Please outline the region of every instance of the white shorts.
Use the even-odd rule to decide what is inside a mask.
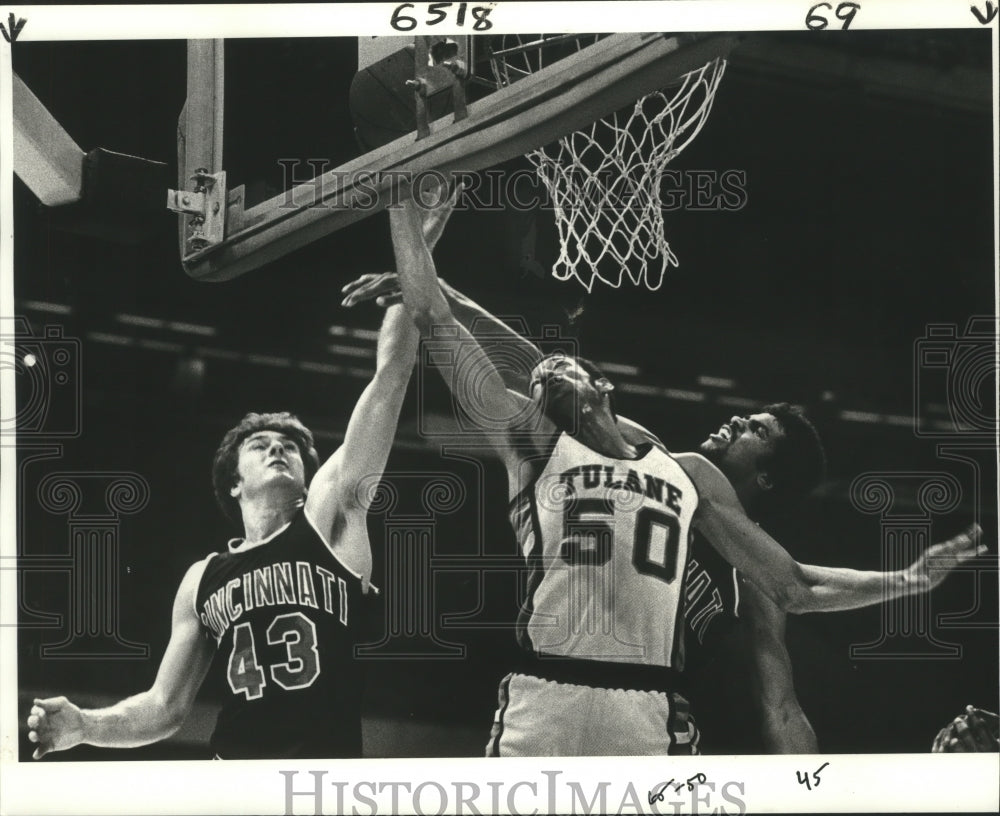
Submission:
[[[486,752],[488,756],[617,756],[698,754],[699,735],[687,701],[677,693],[601,688],[543,679],[530,675],[512,672],[500,682],[499,703]]]

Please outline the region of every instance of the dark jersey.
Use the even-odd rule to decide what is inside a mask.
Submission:
[[[736,571],[708,542],[699,532],[694,531],[685,578],[685,624],[684,651],[685,669],[696,673],[715,660],[728,636],[737,625],[739,616],[739,590]]]
[[[196,595],[195,612],[223,655],[231,693],[220,712],[211,741],[212,749],[222,759],[359,757],[361,753],[360,678],[352,650],[359,639],[366,602],[360,577],[339,561],[301,508],[290,523],[268,540],[247,549],[241,541],[230,542],[228,551],[209,557]]]

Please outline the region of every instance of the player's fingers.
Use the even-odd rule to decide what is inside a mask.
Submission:
[[[970,735],[978,751],[992,751],[997,749],[997,739],[993,735],[985,721],[979,715],[976,709],[971,705],[966,707],[967,713],[966,717]]]
[[[341,292],[345,299],[352,296],[363,284],[358,284],[358,286],[344,287]]]
[[[40,744],[35,750],[33,754],[33,758],[37,760],[42,758],[50,751],[51,747],[49,744]]]
[[[342,302],[343,305],[352,306],[367,299],[366,295],[370,290],[373,282],[369,281],[354,288],[346,294]]]
[[[962,556],[966,558],[978,553],[982,534],[982,529],[979,524],[973,523],[956,536],[955,541]]]
[[[342,293],[346,294],[371,280],[376,276],[376,273],[366,273],[344,285],[341,290]]]
[[[68,701],[64,695],[51,698],[35,698],[33,701],[34,705],[39,706],[47,710],[51,710],[64,707]]]
[[[956,718],[954,729],[955,736],[962,747],[961,750],[968,752],[976,752],[978,749],[976,740],[972,730],[967,722],[965,717]]]
[[[359,304],[374,299],[374,293],[367,288],[356,290],[342,300],[342,305],[348,307],[352,307]]]
[[[358,282],[357,286],[353,288],[351,293],[358,294],[384,286],[386,280],[394,280],[396,276],[395,272],[387,272],[372,274],[364,280]]]
[[[351,291],[356,291],[372,284],[380,279],[385,273],[368,273],[368,274],[361,276],[346,287]]]
[[[396,280],[388,278],[383,280],[374,281],[351,292],[343,301],[343,305],[348,306],[352,306],[370,300],[374,300],[383,295],[394,295],[400,292]]]
[[[356,298],[369,300],[373,299],[379,295],[386,294],[399,289],[398,283],[395,280],[386,278],[375,281],[358,290],[354,294]]]
[[[27,719],[27,726],[34,731],[39,732],[45,731],[49,728],[49,724],[46,712],[33,708],[31,713]]]

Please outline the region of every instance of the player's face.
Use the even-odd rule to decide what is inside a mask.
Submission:
[[[600,401],[602,393],[593,382],[589,373],[579,365],[575,358],[557,353],[544,359],[533,369],[529,389],[531,399],[544,405],[547,410],[552,409],[562,412],[572,412],[577,410],[577,406],[592,405]]]
[[[252,496],[264,491],[275,491],[298,496],[304,492],[305,486],[304,464],[298,444],[291,438],[278,431],[262,430],[249,435],[240,445],[237,469],[239,479],[238,488],[243,496]]]
[[[744,472],[756,469],[758,462],[765,462],[774,451],[777,440],[785,434],[777,418],[768,413],[759,413],[744,417],[734,416],[701,444],[700,449],[728,475],[740,475]]]

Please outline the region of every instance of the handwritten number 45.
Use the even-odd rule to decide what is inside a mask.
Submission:
[[[828,761],[811,774],[796,771],[796,776],[799,784],[805,784],[808,790],[812,790],[813,787],[819,787],[820,783],[820,773],[829,765]],[[812,778],[812,782],[810,782],[810,775]]]
[[[833,11],[836,18],[842,21],[842,30],[847,30],[860,8],[860,4],[853,2],[843,2],[838,4],[835,9],[830,3],[822,2],[810,7],[805,21],[808,28],[814,30],[822,30],[828,27],[829,21],[824,14],[818,11],[822,9]]]

